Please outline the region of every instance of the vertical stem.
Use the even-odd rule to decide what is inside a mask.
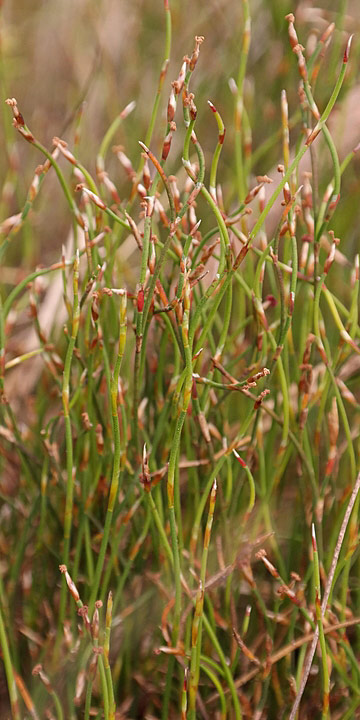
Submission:
[[[120,370],[125,348],[126,338],[126,315],[127,295],[125,290],[120,290],[120,328],[118,352],[111,380],[111,401],[114,447],[113,468],[104,529],[90,597],[89,605],[91,609],[95,602],[97,596],[104,564],[112,521],[114,508],[117,496],[119,484],[121,454],[120,431],[118,412],[118,390]]]
[[[2,608],[2,604],[0,604],[0,642],[5,670],[10,701],[13,720],[21,720],[20,709],[19,709],[17,693],[11,658],[3,616]]]
[[[243,96],[246,67],[250,44],[251,32],[251,21],[248,0],[243,0],[243,38],[235,97],[235,118],[234,122],[235,130],[235,153],[236,171],[238,198],[240,203],[244,200],[246,192],[246,178],[244,177],[243,142],[243,123],[244,101]]]
[[[64,533],[63,564],[67,566],[69,562],[74,490],[73,446],[69,402],[71,365],[79,326],[80,314],[80,309],[78,292],[79,270],[79,253],[77,252],[74,262],[73,279],[73,300],[72,331],[67,350],[65,360],[63,376],[62,397],[65,427],[66,461],[66,467],[67,479],[64,524]],[[59,614],[58,627],[58,641],[60,640],[65,614],[67,593],[65,580],[63,579],[61,590]]]
[[[190,672],[189,695],[189,720],[196,720],[196,698],[199,679],[200,667],[200,660],[202,637],[202,622],[207,563],[209,546],[215,506],[217,486],[215,478],[211,491],[209,509],[204,539],[204,544],[201,565],[200,580],[199,587],[196,599],[196,604],[192,630],[192,643]]]
[[[109,660],[110,640],[110,636],[112,617],[113,600],[111,591],[110,590],[108,597],[106,612],[106,621],[104,645],[104,666],[107,684],[109,699],[109,720],[115,720],[115,709],[116,711],[113,686]]]
[[[321,600],[320,577],[319,562],[314,524],[312,524],[312,543],[313,549],[314,571],[315,596],[316,615],[319,634],[322,661],[323,675],[323,699],[322,720],[326,720],[329,716],[329,705],[330,677],[328,667],[328,663],[326,646],[321,607]]]

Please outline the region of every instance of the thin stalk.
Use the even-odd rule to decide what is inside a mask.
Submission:
[[[112,122],[105,134],[102,140],[99,150],[97,158],[97,168],[104,169],[105,165],[105,157],[108,151],[111,142],[116,132],[122,123],[122,121],[136,108],[136,103],[132,101],[119,113]]]
[[[199,680],[200,668],[200,661],[202,638],[202,622],[207,563],[208,553],[215,506],[217,486],[215,478],[211,491],[209,509],[204,539],[204,544],[201,562],[201,566],[199,588],[196,598],[195,612],[193,620],[192,631],[192,644],[189,683],[189,712],[188,716],[189,720],[196,720],[196,698]]]
[[[119,314],[120,322],[118,351],[114,369],[111,379],[111,402],[114,448],[112,475],[105,521],[104,529],[90,597],[89,606],[91,610],[97,596],[105,560],[105,556],[107,548],[115,504],[117,497],[119,485],[121,454],[120,427],[118,413],[118,396],[120,371],[126,343],[126,317],[127,295],[125,290],[120,290],[120,310]]]
[[[297,168],[302,158],[305,154],[309,147],[325,124],[334,106],[341,89],[345,76],[347,65],[351,39],[350,38],[342,67],[330,98],[326,107],[311,134],[307,139],[305,144],[299,150],[290,166],[288,168],[278,186],[264,208],[250,233],[249,239],[249,243],[252,243],[263,224],[270,211],[283,189],[286,183],[289,182],[293,173]]]
[[[104,662],[104,668],[106,677],[109,700],[109,720],[115,720],[115,713],[116,709],[111,671],[109,662],[110,636],[112,617],[112,610],[113,604],[111,591],[109,591],[106,612],[106,617],[105,634],[103,650]]]
[[[10,701],[13,720],[21,720],[21,717],[13,669],[11,658],[3,616],[2,605],[0,605],[0,643],[5,671]]]
[[[53,154],[48,151],[33,135],[30,130],[24,122],[17,106],[15,98],[6,100],[6,102],[12,109],[14,117],[13,125],[24,138],[44,155],[52,166],[53,166],[66,199],[73,217],[73,221],[74,243],[77,248],[77,231],[78,225],[82,226],[83,224],[81,216],[71,194],[67,184],[58,164],[55,159]]]
[[[145,140],[146,145],[150,145],[155,125],[158,112],[162,89],[164,82],[170,58],[171,47],[172,25],[169,0],[164,0],[165,20],[165,42],[163,62],[159,78],[158,86],[151,115],[150,121],[146,135]]]
[[[234,708],[235,720],[242,720],[242,715],[241,708],[234,680],[229,667],[220,643],[217,638],[208,619],[206,614],[203,614],[203,623],[210,640],[214,648],[217,653],[224,673],[225,679],[227,682],[232,699]]]
[[[237,187],[237,191],[239,202],[244,200],[246,192],[246,179],[244,175],[243,142],[243,124],[244,102],[244,83],[251,36],[251,20],[248,0],[243,0],[242,4],[243,10],[243,36],[239,68],[235,92],[234,91],[235,114],[234,120],[235,134],[235,154]]]
[[[323,624],[321,606],[320,572],[319,567],[319,562],[314,524],[312,524],[312,540],[314,567],[315,602],[317,623],[321,652],[323,676],[323,697],[322,720],[326,720],[329,716],[329,704],[330,682],[330,677],[328,667],[328,661],[326,643]]]
[[[337,542],[333,556],[330,570],[328,574],[321,606],[321,614],[324,616],[332,589],[336,570],[342,545],[350,518],[351,518],[355,503],[358,501],[360,486],[360,473],[358,473],[355,484],[350,497],[340,529]],[[295,720],[301,700],[309,675],[319,636],[319,630],[317,626],[307,657],[301,682],[288,720]]]
[[[218,127],[218,141],[213,157],[210,170],[209,189],[210,193],[215,201],[216,203],[216,179],[218,163],[225,137],[225,127],[222,119],[220,114],[213,104],[209,100],[208,102],[209,106],[214,114]]]
[[[70,376],[73,357],[79,326],[80,318],[80,311],[78,287],[79,277],[79,253],[77,253],[74,261],[73,280],[73,299],[72,322],[72,330],[67,349],[64,366],[62,390],[62,396],[65,430],[66,458],[66,470],[67,478],[64,523],[64,527],[63,564],[67,566],[69,564],[73,509],[74,487],[74,477],[75,473],[73,465],[73,443],[69,403],[70,391]],[[63,631],[63,624],[65,616],[67,594],[65,581],[63,580],[61,590],[58,627],[58,642]]]

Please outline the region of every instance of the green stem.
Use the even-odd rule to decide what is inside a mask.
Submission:
[[[319,562],[314,523],[312,529],[313,558],[314,560],[314,579],[316,599],[315,599],[317,623],[319,631],[319,637],[322,661],[323,679],[323,697],[322,720],[326,720],[329,716],[329,704],[330,682],[330,677],[328,669],[328,664],[326,643],[323,624],[323,620],[321,608],[320,572],[319,567]]]
[[[283,189],[286,183],[290,181],[292,175],[298,166],[302,158],[305,154],[316,135],[322,129],[330,114],[334,106],[341,89],[345,76],[347,60],[343,65],[333,91],[326,107],[312,133],[312,137],[307,139],[307,143],[300,148],[293,161],[284,175],[278,186],[262,211],[249,236],[249,243],[252,243],[263,224],[270,211]]]
[[[77,253],[74,263],[73,280],[73,305],[72,332],[69,341],[64,366],[62,392],[62,397],[65,427],[66,463],[66,472],[67,476],[65,510],[64,519],[64,543],[62,556],[64,565],[68,566],[69,562],[73,507],[74,487],[73,445],[69,401],[70,391],[70,374],[74,350],[79,327],[80,317],[80,310],[78,289],[79,273],[79,254]],[[63,626],[65,615],[67,592],[65,580],[63,579],[61,590],[59,614],[58,627],[58,642],[63,631]]]
[[[112,475],[110,488],[104,529],[90,597],[89,606],[92,610],[98,593],[101,577],[104,565],[115,504],[117,497],[119,485],[121,454],[120,430],[118,412],[118,391],[120,370],[125,348],[126,338],[126,310],[127,298],[126,291],[122,290],[120,293],[120,328],[118,352],[113,373],[111,379],[111,401],[114,449]]]
[[[7,637],[3,616],[2,603],[0,606],[0,643],[5,670],[10,701],[13,720],[21,720],[21,716],[19,707],[13,668],[10,653]]]

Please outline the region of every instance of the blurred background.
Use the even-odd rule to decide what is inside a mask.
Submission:
[[[79,133],[78,158],[94,175],[96,154],[105,132],[118,113],[132,100],[136,100],[136,109],[121,126],[115,138],[137,168],[140,156],[138,141],[145,137],[164,56],[165,17],[163,0],[51,0],[17,1],[3,0],[1,8],[1,117],[0,140],[4,150],[0,167],[0,184],[2,188],[1,221],[22,207],[35,169],[43,158],[13,130],[11,112],[2,100],[15,96],[26,122],[36,137],[50,149],[54,135],[62,137],[73,147],[75,132]],[[340,97],[341,111],[338,115],[336,137],[341,156],[360,141],[360,96],[357,89],[360,43],[357,38],[360,22],[360,7],[357,1],[290,2],[285,0],[251,0],[251,42],[245,84],[245,103],[252,129],[253,174],[266,174],[281,160],[281,144],[276,134],[280,126],[280,94],[283,87],[287,89],[290,117],[298,108],[298,73],[296,59],[289,46],[286,13],[294,11],[299,40],[310,54],[316,40],[332,21],[336,27],[317,81],[315,95],[320,110],[324,108],[333,87],[334,71],[340,68],[345,43],[350,32],[355,33],[346,84]],[[227,131],[218,175],[227,208],[233,199],[234,102],[228,82],[231,77],[237,78],[243,31],[242,2],[233,0],[170,0],[172,19],[172,44],[170,61],[162,92],[159,116],[152,142],[154,152],[160,153],[166,122],[166,108],[171,81],[177,78],[184,54],[191,54],[195,35],[203,35],[205,39],[191,87],[198,110],[196,130],[209,164],[217,139],[217,129],[206,102],[209,98],[221,112]],[[48,262],[57,258],[70,226],[70,218],[54,173],[50,173],[30,216],[31,241],[22,246],[20,237],[7,257],[7,263]],[[347,216],[352,227],[358,220],[358,209],[353,200],[359,189],[357,160],[346,172],[341,202],[349,205]],[[106,167],[121,197],[129,193],[129,180],[113,153],[109,152]],[[178,171],[183,139],[183,125],[176,134],[167,163],[168,172]],[[336,213],[340,225],[335,230],[344,234],[345,213]],[[298,122],[291,134],[292,147],[300,134]],[[325,157],[325,165],[331,166],[329,158]]]

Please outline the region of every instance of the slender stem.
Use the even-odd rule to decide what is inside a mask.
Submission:
[[[341,549],[347,528],[356,500],[357,500],[360,487],[360,472],[359,472],[347,506],[343,521],[340,530],[329,573],[327,579],[321,606],[321,613],[324,617],[330,593],[332,589],[334,577]],[[319,629],[317,627],[307,656],[300,687],[299,688],[288,720],[295,720],[295,719],[309,675],[319,636]]]
[[[66,469],[67,479],[64,524],[64,529],[63,564],[67,566],[69,563],[73,510],[74,486],[73,447],[72,430],[71,425],[69,401],[70,391],[70,377],[73,355],[80,322],[80,310],[78,289],[79,275],[79,254],[77,253],[74,264],[73,277],[73,303],[72,330],[68,345],[64,366],[62,392],[62,397],[65,427],[66,459]],[[58,629],[58,640],[60,639],[60,635],[63,631],[63,625],[65,614],[67,593],[65,580],[63,579],[61,590]]]
[[[314,523],[312,526],[312,540],[313,550],[314,570],[315,600],[317,624],[321,649],[323,676],[323,697],[322,720],[326,720],[329,716],[329,704],[330,682],[330,677],[328,667],[327,651],[322,618],[321,605],[320,575],[319,562]]]
[[[110,590],[108,597],[106,612],[106,622],[104,644],[103,651],[104,649],[104,666],[107,684],[109,699],[109,720],[115,720],[115,713],[116,709],[115,702],[113,685],[109,661],[110,641],[110,636],[112,617],[112,609],[113,605],[111,592]]]
[[[202,639],[201,635],[202,631],[202,622],[204,598],[208,553],[215,506],[217,485],[215,479],[211,491],[209,509],[207,522],[204,539],[204,543],[201,566],[199,589],[196,598],[195,612],[193,620],[192,631],[192,643],[189,686],[189,720],[196,720],[196,698],[199,680],[201,647]]]
[[[13,720],[21,720],[20,708],[19,707],[14,674],[7,637],[4,621],[3,614],[2,604],[0,604],[0,642],[5,670],[6,678],[10,701]]]
[[[89,605],[90,609],[93,607],[97,596],[104,565],[106,552],[108,544],[114,509],[117,497],[119,485],[121,454],[120,429],[119,423],[118,408],[119,376],[126,343],[126,317],[127,295],[125,290],[120,291],[120,326],[118,351],[114,369],[111,380],[111,403],[114,446],[114,450],[112,474],[104,529],[98,558],[96,566],[94,579],[92,585]]]
[[[347,64],[347,59],[343,65],[333,91],[326,107],[314,129],[311,135],[307,140],[305,145],[300,148],[292,163],[288,168],[278,186],[262,211],[249,236],[249,244],[253,241],[263,224],[270,211],[283,189],[285,185],[290,179],[294,171],[298,166],[302,158],[305,154],[311,143],[323,127],[331,112],[334,106],[341,89],[345,76]]]
[[[246,189],[246,179],[244,175],[243,148],[242,149],[243,137],[244,93],[244,83],[251,36],[251,21],[248,0],[243,0],[242,4],[243,8],[243,36],[236,90],[234,94],[235,112],[234,124],[235,128],[235,150],[236,170],[238,198],[240,202],[245,199]]]

